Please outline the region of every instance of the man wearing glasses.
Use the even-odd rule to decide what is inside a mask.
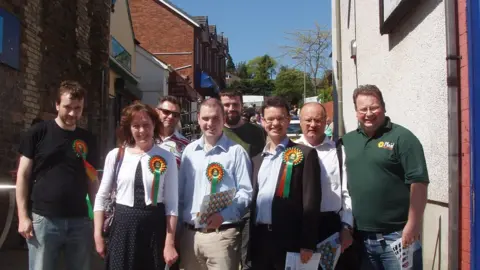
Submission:
[[[156,109],[159,115],[159,118],[163,126],[160,132],[160,141],[158,142],[159,146],[172,153],[173,153],[176,158],[178,167],[180,163],[182,153],[185,148],[189,143],[188,139],[187,139],[176,130],[176,128],[180,120],[180,103],[175,97],[171,96],[167,96],[160,98],[159,103]]]
[[[156,109],[158,113],[162,126],[160,133],[160,139],[157,144],[162,148],[173,153],[176,158],[178,169],[180,166],[182,153],[185,148],[189,143],[188,139],[187,139],[176,130],[176,128],[180,120],[180,103],[175,97],[171,96],[165,96],[160,99]],[[171,266],[170,265],[170,270],[179,270],[179,259],[177,262]],[[181,232],[177,232],[177,236],[179,236]],[[177,252],[179,249],[177,245]]]
[[[390,244],[401,238],[403,247],[413,247],[413,269],[422,269],[422,253],[419,240],[422,229],[422,221],[427,199],[427,190],[429,178],[423,148],[417,137],[410,131],[404,127],[392,122],[385,114],[386,110],[385,104],[381,91],[375,85],[363,85],[354,90],[353,100],[359,127],[343,136],[342,140],[346,156],[345,164],[348,177],[348,188],[352,201],[353,209],[353,215],[356,221],[356,227],[365,245],[361,269],[377,269],[400,270],[401,267]]]

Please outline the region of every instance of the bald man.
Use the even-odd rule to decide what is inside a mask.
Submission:
[[[342,252],[352,244],[353,223],[353,219],[351,207],[351,200],[347,188],[347,179],[344,162],[342,158],[343,154],[343,148],[337,148],[336,143],[328,138],[325,133],[325,128],[327,124],[327,117],[325,108],[319,103],[307,103],[301,108],[300,115],[300,123],[303,135],[296,142],[315,148],[318,154],[321,170],[321,176],[320,178],[322,194],[320,220],[321,227],[319,232],[320,242],[339,231],[342,245]],[[347,269],[338,262],[336,269]]]

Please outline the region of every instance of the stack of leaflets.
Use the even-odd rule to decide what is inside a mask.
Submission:
[[[411,269],[413,266],[413,259],[414,245],[415,243],[411,245],[408,247],[403,247],[402,243],[402,239],[400,238],[394,242],[390,244],[390,245],[396,256],[402,269]]]
[[[221,211],[227,207],[231,204],[236,193],[236,189],[234,188],[228,190],[211,194],[205,195],[202,201],[199,214],[198,212],[195,221],[195,227],[204,227],[208,218],[213,214]]]
[[[323,241],[317,244],[317,252],[321,254],[320,265],[323,270],[331,270],[335,269],[335,267],[341,254],[341,245],[340,240],[339,233],[335,233]]]

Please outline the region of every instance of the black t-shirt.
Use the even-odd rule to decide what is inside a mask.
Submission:
[[[30,178],[34,181],[31,193],[32,207],[32,211],[40,215],[51,217],[59,217],[63,218],[72,217],[83,217],[88,215],[86,201],[86,197],[88,190],[88,179],[82,157],[75,152],[74,147],[74,143],[80,144],[84,143],[87,148],[87,154],[86,159],[94,168],[98,168],[98,157],[95,139],[89,131],[77,127],[74,131],[71,131],[60,128],[54,120],[49,120],[33,126],[22,139],[19,149],[19,153],[24,156],[33,160],[32,177]]]
[[[266,133],[262,127],[248,122],[237,128],[230,128],[224,127],[223,129],[227,137],[242,146],[247,152],[251,158],[262,152],[265,146],[266,142]]]

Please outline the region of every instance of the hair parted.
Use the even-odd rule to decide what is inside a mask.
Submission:
[[[210,99],[206,99],[201,102],[198,109],[198,114],[200,114],[201,108],[204,107],[208,107],[212,108],[217,107],[219,108],[223,117],[225,116],[225,113],[224,108],[220,100],[216,98],[208,98]]]
[[[159,99],[159,105],[163,104],[165,102],[169,102],[177,106],[180,113],[181,107],[179,100],[174,96],[165,96],[160,98]]]
[[[279,108],[283,108],[285,109],[287,114],[289,114],[289,108],[288,104],[286,100],[282,98],[277,96],[272,96],[274,97],[270,97],[266,98],[266,99],[263,106],[262,105],[261,112],[262,116],[264,116],[264,112],[266,108],[272,107]]]
[[[219,94],[220,98],[225,96],[226,97],[239,97],[240,99],[240,101],[243,105],[243,95],[239,90],[233,89],[223,89],[225,90],[221,90]]]
[[[59,103],[63,94],[69,94],[71,99],[77,100],[81,100],[85,98],[86,94],[86,90],[82,87],[80,83],[76,81],[67,80],[61,82],[57,92],[56,102]]]
[[[153,135],[154,139],[158,139],[160,136],[161,123],[158,116],[157,112],[153,108],[148,105],[144,104],[139,101],[135,101],[134,103],[128,106],[123,109],[121,115],[120,124],[117,130],[117,136],[119,145],[134,145],[135,141],[131,131],[131,123],[135,115],[140,112],[145,112],[149,116],[153,123],[154,128]]]
[[[375,96],[380,102],[381,106],[385,109],[385,104],[382,93],[378,87],[374,85],[373,85],[365,84],[367,85],[362,85],[355,89],[353,93],[353,102],[356,110],[357,106],[356,101],[358,96],[360,95],[364,95]]]

